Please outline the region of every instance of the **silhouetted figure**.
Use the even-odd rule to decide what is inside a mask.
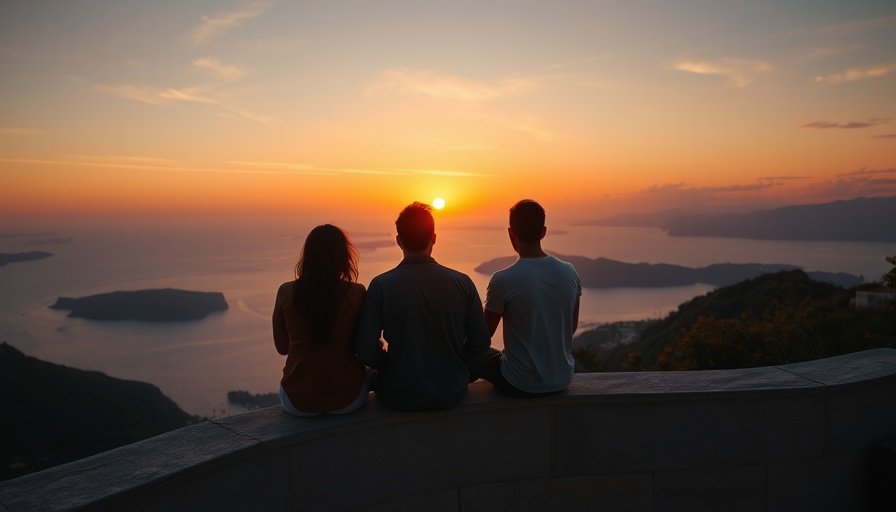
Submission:
[[[475,285],[467,275],[438,264],[431,255],[436,238],[431,207],[416,202],[403,209],[396,222],[397,234],[396,240],[403,253],[403,258],[397,267],[374,278],[370,283],[359,326],[356,350],[360,360],[377,371],[373,386],[378,398],[389,407],[404,410],[443,409],[454,407],[465,395],[469,381],[467,363],[482,355],[489,348],[490,338],[481,312],[482,303]]]
[[[499,322],[503,319],[504,351],[490,349],[484,357],[470,365],[475,374],[492,383],[498,391],[514,397],[529,398],[547,395],[565,390],[572,378],[575,362],[572,352],[572,339],[578,324],[579,308],[582,291],[579,277],[573,265],[548,255],[542,250],[541,241],[546,234],[544,209],[534,200],[521,200],[511,208],[508,231],[511,244],[520,257],[513,265],[492,275],[489,282],[483,313],[491,335],[495,333]]]
[[[272,319],[274,340],[277,351],[287,357],[280,388],[280,399],[284,409],[291,414],[299,416],[312,416],[322,413],[342,414],[352,412],[366,403],[369,387],[366,368],[357,358],[354,352],[354,334],[364,300],[365,287],[356,282],[358,254],[347,235],[338,227],[326,224],[315,227],[306,238],[300,258],[295,267],[296,280],[281,284],[278,291]]]

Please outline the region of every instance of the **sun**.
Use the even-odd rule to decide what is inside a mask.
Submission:
[[[434,209],[439,210],[440,210],[445,207],[446,204],[444,199],[440,197],[436,197],[433,201],[432,205]]]

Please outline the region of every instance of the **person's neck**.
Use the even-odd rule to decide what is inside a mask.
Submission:
[[[422,251],[403,251],[403,258],[405,259],[410,258],[431,257],[432,250],[424,250]]]
[[[548,256],[541,248],[540,243],[534,244],[519,244],[517,248],[517,252],[520,258],[540,258]]]

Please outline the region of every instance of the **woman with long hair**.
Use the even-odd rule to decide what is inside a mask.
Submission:
[[[365,366],[357,360],[354,350],[354,337],[366,290],[364,286],[356,282],[358,274],[358,254],[346,233],[336,226],[326,224],[315,227],[308,235],[295,268],[295,280],[284,283],[278,289],[272,318],[274,342],[278,353],[287,356],[280,388],[280,398],[283,407],[288,413],[299,416],[313,416],[323,413],[339,414],[352,412],[366,403],[369,387]]]

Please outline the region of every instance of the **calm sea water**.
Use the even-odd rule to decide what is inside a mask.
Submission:
[[[292,278],[293,267],[305,234],[313,224],[277,227],[266,224],[188,224],[55,227],[52,232],[23,231],[7,226],[0,230],[0,243],[0,253],[40,250],[53,253],[54,258],[0,266],[0,339],[33,357],[60,364],[153,383],[189,413],[207,416],[221,416],[244,411],[227,403],[226,391],[241,389],[257,394],[276,391],[284,359],[275,352],[270,332],[270,316],[275,292],[279,284]],[[788,263],[810,270],[850,272],[874,281],[889,269],[884,257],[896,253],[893,244],[821,242],[787,242],[710,238],[674,238],[652,228],[616,228],[551,225],[544,248],[563,254],[610,258],[622,261],[702,266],[714,263]],[[223,292],[231,309],[196,322],[157,324],[134,322],[103,322],[66,318],[66,312],[47,309],[60,296],[79,297],[103,292],[163,287]],[[710,285],[698,285],[676,288],[584,290],[581,318],[583,328],[600,322],[663,317],[683,302],[713,289]],[[484,298],[488,276],[473,271],[483,261],[512,254],[503,225],[475,226],[442,222],[438,227],[434,258],[471,276]],[[400,249],[389,243],[395,236],[388,221],[381,226],[343,223],[361,250],[361,282],[366,285],[372,277],[394,266],[401,257]],[[501,347],[500,330],[492,344]]]

